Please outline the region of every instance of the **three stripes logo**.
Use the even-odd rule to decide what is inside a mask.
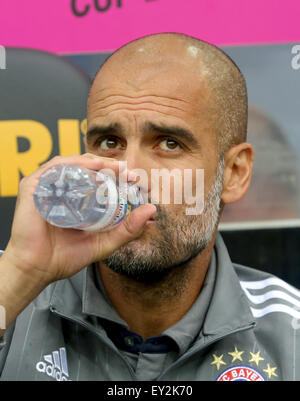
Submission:
[[[59,351],[55,351],[50,354],[44,356],[44,361],[41,361],[36,364],[36,368],[38,372],[46,374],[51,377],[57,381],[72,381],[69,379],[68,364],[67,366],[66,349],[64,348],[59,348]]]
[[[293,323],[297,322],[300,318],[300,291],[280,279],[275,277],[270,278],[258,281],[240,281],[241,285],[246,295],[252,304],[251,309],[252,313],[255,318],[260,318],[271,313],[280,312],[288,315],[293,318]]]

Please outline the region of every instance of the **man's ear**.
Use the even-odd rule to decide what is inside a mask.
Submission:
[[[252,146],[248,143],[241,143],[241,144],[234,146],[228,150],[225,156],[225,162],[223,180],[223,185],[222,200],[225,204],[235,202],[241,199],[245,194],[250,186],[254,156],[254,151]]]

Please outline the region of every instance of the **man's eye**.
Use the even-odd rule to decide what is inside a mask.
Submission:
[[[165,138],[167,139],[162,140],[159,145],[162,150],[171,151],[177,150],[181,147],[180,146],[175,140],[169,138]]]
[[[116,149],[120,149],[121,147],[121,145],[118,139],[116,138],[106,138],[100,141],[99,142],[99,147],[104,150]]]

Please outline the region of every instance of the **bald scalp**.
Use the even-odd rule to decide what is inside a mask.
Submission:
[[[248,108],[247,91],[245,80],[237,65],[219,48],[202,40],[179,33],[163,33],[142,37],[126,44],[112,54],[99,69],[94,80],[99,79],[103,70],[112,69],[117,69],[116,73],[121,73],[128,76],[128,72],[134,70],[138,79],[138,73],[137,68],[154,68],[159,70],[164,68],[164,62],[178,62],[179,72],[186,64],[188,69],[193,64],[193,74],[198,77],[210,91],[207,101],[207,120],[216,135],[220,157],[224,155],[227,150],[233,146],[246,141]]]

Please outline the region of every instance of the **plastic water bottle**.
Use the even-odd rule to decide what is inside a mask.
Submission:
[[[41,176],[34,194],[34,201],[36,206],[42,217],[48,221],[52,225],[64,228],[72,228],[89,231],[100,231],[116,225],[122,221],[128,213],[145,202],[140,191],[135,185],[125,182],[119,186],[117,181],[113,176],[74,165],[60,164],[52,167],[45,171]]]

